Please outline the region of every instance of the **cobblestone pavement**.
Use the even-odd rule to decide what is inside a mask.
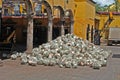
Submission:
[[[99,70],[95,70],[89,67],[83,67],[81,66],[76,69],[62,68],[57,67],[59,66],[51,67],[39,65],[35,66],[36,67],[26,65],[22,65],[20,64],[20,60],[18,59],[14,61],[12,60],[5,60],[4,59],[3,64],[4,62],[3,67],[0,67],[0,80],[120,80],[120,46],[100,46],[104,49],[107,50],[111,50],[113,53],[108,60],[108,62],[107,67],[103,67]]]

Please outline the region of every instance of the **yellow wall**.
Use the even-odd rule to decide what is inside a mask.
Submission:
[[[66,3],[65,0],[47,0],[50,5],[62,6],[62,7],[64,10],[71,9],[73,13],[74,17],[74,33],[78,36],[83,38],[86,39],[86,30],[89,23],[91,28],[93,26],[94,26],[95,11],[95,7],[94,3],[90,2],[92,1],[86,0],[67,0],[70,2]]]
[[[64,0],[53,0],[54,2],[53,2],[54,3],[54,6],[62,6],[62,8],[64,8]],[[48,0],[49,1],[49,0]],[[52,0],[51,1],[52,1]],[[50,5],[51,5],[51,4]]]
[[[110,27],[120,27],[120,16],[118,15],[114,15],[113,17],[114,19],[110,25]]]
[[[89,18],[94,19],[95,17],[95,4],[94,4],[91,2],[87,0],[86,3],[86,17]]]
[[[113,15],[113,19],[114,19],[109,26],[110,27],[120,27],[120,16],[118,15]],[[100,20],[99,29],[101,30],[104,26],[105,23],[109,17],[109,15],[100,15]]]
[[[84,38],[82,39],[86,39],[86,32],[88,24],[90,25],[90,27],[94,26],[95,11],[95,7],[93,3],[88,0],[81,0],[78,2],[79,1],[75,2],[75,6],[76,4],[77,6],[75,9],[75,14],[74,19],[75,17],[74,28],[74,33],[78,36]]]
[[[66,9],[71,9],[74,15],[74,9],[75,7],[74,0],[67,0],[69,1],[68,4],[66,2]]]
[[[2,0],[0,0],[0,8],[2,8]]]
[[[95,11],[95,7],[94,3],[89,0],[68,0],[70,2],[67,3],[65,2],[66,0],[46,0],[50,5],[53,10],[53,6],[62,6],[62,7],[64,10],[71,9],[74,15],[74,33],[78,36],[83,38],[86,39],[86,30],[89,23],[90,27],[94,26]]]
[[[71,9],[74,15],[74,34],[76,34],[76,35],[85,39],[86,39],[86,30],[88,26],[89,23],[90,27],[92,27],[92,26],[97,27],[95,26],[93,25],[95,25],[95,19],[96,19],[99,21],[98,26],[99,30],[101,30],[104,26],[105,23],[109,17],[109,15],[105,15],[95,14],[95,4],[89,0],[68,0],[69,2],[67,3],[65,2],[66,0],[46,0],[50,5],[53,10],[53,6],[61,6],[64,10],[64,11],[68,9]],[[113,15],[114,20],[112,22],[109,26],[112,27],[120,27],[120,16],[118,15]],[[2,0],[0,0],[0,7],[2,7]],[[58,11],[57,11],[53,14],[57,14],[60,12]],[[10,9],[9,12],[11,11]]]
[[[99,26],[99,30],[101,30],[104,26],[105,23],[109,17],[106,15],[100,15],[100,19]]]
[[[49,0],[47,1],[52,1],[48,4],[56,6],[60,6],[65,10],[63,11],[70,9],[71,9],[74,15],[74,0],[68,0],[68,3],[66,3],[66,0]],[[54,1],[54,2],[53,3],[53,1]]]

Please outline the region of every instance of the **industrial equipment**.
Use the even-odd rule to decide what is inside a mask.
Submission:
[[[112,45],[113,43],[118,44],[120,44],[120,28],[118,27],[110,27],[109,29],[107,42],[108,45]]]
[[[113,13],[111,12],[107,13],[109,14],[109,16],[105,23],[104,24],[104,25],[100,33],[100,36],[103,37],[105,37],[103,38],[108,40],[108,37],[109,33],[108,35],[109,31],[110,25],[113,21],[114,20],[113,15]],[[109,40],[108,43],[109,45]]]

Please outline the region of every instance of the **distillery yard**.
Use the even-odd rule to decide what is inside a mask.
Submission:
[[[57,0],[16,0],[18,1],[12,0],[4,0],[2,1],[4,2],[0,1],[1,8],[0,9],[0,20],[1,24],[0,37],[2,43],[11,43],[21,44],[22,46],[13,45],[16,51],[17,49],[21,51],[26,50],[27,53],[31,53],[31,51],[35,45],[39,45],[43,43],[50,42],[58,37],[69,33],[73,33],[77,36],[86,39],[91,42],[96,41],[99,46],[100,40],[100,38],[99,31],[103,32],[102,37],[108,37],[106,28],[111,27],[119,26],[120,25],[119,16],[120,12],[95,12],[95,2],[92,0],[71,0],[71,2],[62,0],[61,1]],[[35,49],[35,51],[40,51],[44,50],[41,58],[41,54],[38,54],[38,52],[32,54],[32,56],[26,55],[22,56],[22,59],[13,54],[12,58],[15,60],[10,59],[6,59],[0,60],[0,80],[120,80],[120,45],[108,46],[106,46],[104,42],[100,46],[94,47],[93,44],[88,45],[89,43],[87,45],[82,42],[82,40],[78,41],[83,45],[77,44],[73,45],[75,44],[72,42],[78,42],[75,40],[79,40],[79,39],[73,36],[74,39],[67,39],[63,38],[57,42],[61,45],[57,45],[57,49],[56,46],[56,42],[55,44],[53,43],[57,41],[52,42],[53,47],[51,48],[58,50],[62,53],[62,59],[63,61],[68,57],[72,60],[65,61],[65,65],[61,62],[58,67],[58,63],[53,63],[59,58],[61,58],[59,53],[58,55],[57,53],[57,59],[52,59],[54,58],[53,54],[47,54],[51,52],[46,52],[46,50],[52,50],[48,48],[50,45],[45,45],[39,48],[42,50]],[[79,63],[76,62],[77,58],[75,57],[71,59],[72,55],[67,56],[66,57],[66,52],[61,52],[60,47],[65,48],[68,50],[67,55],[69,52],[75,54],[74,56],[80,57],[83,62]],[[104,55],[103,53],[105,52],[100,53],[102,52],[96,47],[100,47],[104,49],[111,52],[110,56],[105,60],[103,59],[106,59],[106,51]],[[36,58],[40,58],[38,59],[44,61],[44,65],[36,65]],[[80,53],[79,54],[80,50],[83,53],[87,52],[85,55]],[[94,54],[89,53],[92,49]],[[52,61],[52,64],[51,64],[46,61]],[[68,42],[70,43],[64,44],[64,42],[63,41]],[[93,31],[96,30],[97,36]],[[86,58],[93,59],[88,61]],[[3,46],[2,50],[6,51]],[[47,55],[50,59],[46,58],[46,54]],[[20,10],[15,8],[19,8],[20,5]],[[36,11],[38,7],[39,9],[40,10]],[[27,45],[23,47],[24,43],[25,44]],[[52,65],[53,66],[48,66],[48,64]],[[73,41],[69,42],[69,40],[73,40]],[[106,64],[103,67],[102,64]],[[82,5],[87,5],[85,6],[80,6]],[[10,48],[12,47],[10,44],[10,47],[8,46]],[[54,49],[52,52],[55,52]],[[28,59],[29,57],[29,61],[27,61]],[[23,61],[22,65],[21,61]],[[114,6],[114,3],[113,5],[110,6]],[[71,48],[68,47],[71,46]],[[80,64],[80,66],[77,65]],[[34,12],[34,17],[33,15]],[[60,43],[63,42],[62,44]],[[39,56],[34,56],[37,55]],[[96,57],[98,58],[93,58]],[[85,63],[87,62],[88,64]],[[88,65],[90,66],[85,66]]]
[[[21,62],[19,58],[16,59],[18,60],[14,60],[8,59],[2,61],[3,63],[0,68],[0,80],[120,80],[120,55],[119,51],[120,49],[119,45],[117,46],[109,46],[101,45],[101,49],[102,48],[105,50],[110,50],[112,51],[112,55],[108,58],[107,62],[107,66],[105,67],[103,67],[99,69],[93,69],[87,66],[80,66],[74,69],[75,68],[61,68],[57,66],[47,66],[41,65],[33,66],[25,65],[21,65]]]

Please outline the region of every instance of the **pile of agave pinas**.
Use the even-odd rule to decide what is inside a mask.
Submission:
[[[88,42],[90,41],[84,40],[72,34],[67,34],[62,36],[61,36],[50,42],[43,44],[38,47],[33,49],[31,55],[29,55],[25,53],[18,53],[11,55],[11,59],[17,59],[15,58],[20,57],[21,59],[21,64],[27,64],[35,66],[37,65],[54,66],[58,65],[59,67],[64,68],[77,68],[79,66],[89,66],[95,69],[100,69],[100,67],[108,65],[107,64],[107,59],[111,53],[110,51],[105,51],[99,47],[94,45],[95,44]]]

